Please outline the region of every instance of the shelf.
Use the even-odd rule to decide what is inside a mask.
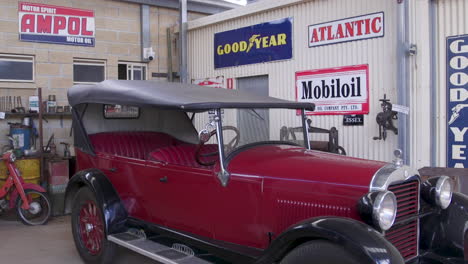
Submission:
[[[28,116],[33,117],[37,117],[40,115],[37,113],[16,113],[6,112],[6,118],[24,117]],[[66,112],[62,113],[44,113],[43,116],[44,118],[51,117],[70,117],[72,116],[71,112]]]

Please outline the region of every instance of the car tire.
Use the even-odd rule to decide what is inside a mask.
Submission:
[[[349,253],[342,247],[338,245],[334,244],[330,242],[319,240],[321,241],[313,241],[305,243],[297,247],[287,254],[280,262],[280,264],[348,264],[359,264],[360,262],[356,260],[356,258]]]
[[[72,231],[75,244],[80,256],[85,263],[97,264],[112,263],[117,245],[107,240],[105,222],[101,207],[97,201],[93,192],[88,187],[82,187],[77,193],[73,204],[71,217]]]

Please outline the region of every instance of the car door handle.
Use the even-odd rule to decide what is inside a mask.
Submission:
[[[159,182],[166,183],[168,180],[167,176],[165,176],[159,179],[161,181]]]
[[[117,168],[110,168],[109,170],[112,172],[117,172]]]

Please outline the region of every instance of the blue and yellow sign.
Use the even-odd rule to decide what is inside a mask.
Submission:
[[[292,18],[286,18],[278,20],[223,32],[216,33],[214,37],[214,62],[215,68],[220,68],[280,60],[288,59],[292,59]]]

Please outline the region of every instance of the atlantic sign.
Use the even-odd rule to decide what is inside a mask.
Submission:
[[[19,24],[19,39],[22,41],[74,45],[83,46],[95,46],[95,24],[94,11],[72,8],[33,3],[20,2],[18,10]]]
[[[368,81],[369,77],[368,65],[357,65],[344,67],[296,72],[296,97],[298,102],[310,102],[316,105],[315,111],[306,113],[310,115],[326,115],[349,114],[368,114],[369,110],[369,88]]]
[[[384,15],[383,11],[378,13],[371,14],[323,23],[309,26],[308,31],[308,43],[309,47],[313,47],[338,43],[372,38],[383,37],[384,35]]]
[[[447,167],[454,168],[468,168],[468,152],[467,148],[468,142],[468,35],[452,37],[447,38],[447,75],[446,79],[447,87],[447,115],[448,119],[447,132]]]
[[[292,18],[286,18],[278,20],[228,31],[221,32],[214,35],[214,64],[215,68],[219,68],[266,62],[288,59],[292,58]]]

